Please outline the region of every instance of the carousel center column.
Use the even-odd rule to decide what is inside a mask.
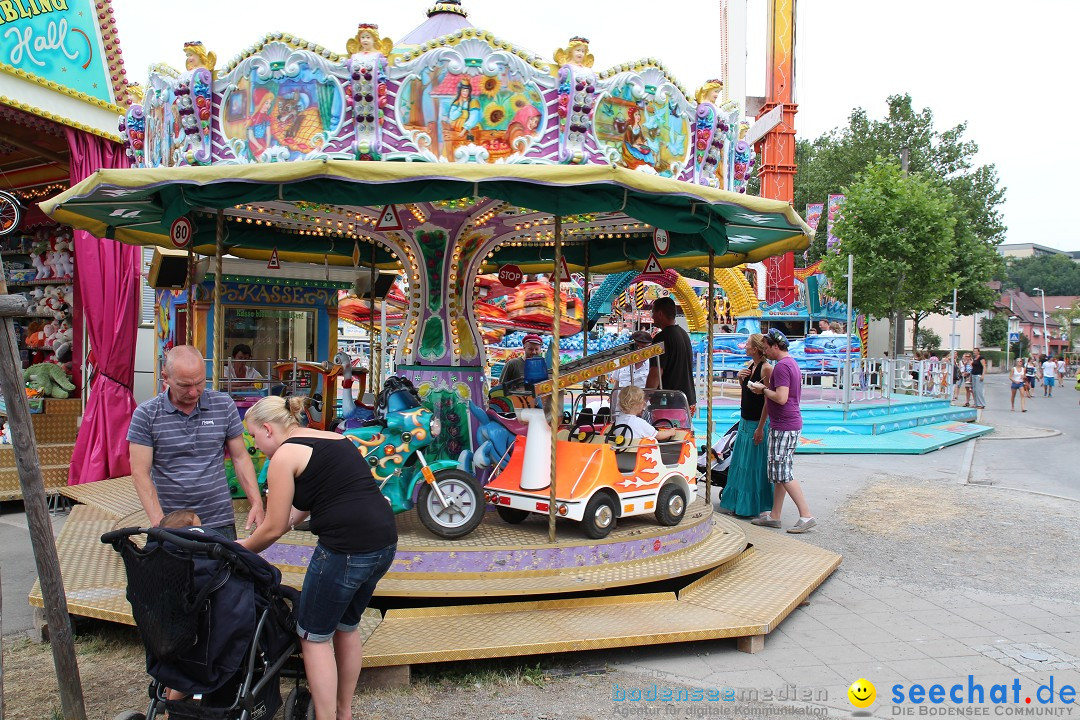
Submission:
[[[472,315],[472,300],[476,278],[468,271],[493,231],[476,229],[468,212],[432,208],[431,213],[420,225],[403,233],[397,233],[410,283],[409,314],[397,352],[398,374],[409,379],[418,389],[421,399],[441,420],[442,429],[429,454],[431,459],[464,460],[463,454],[472,450],[474,430],[469,409],[470,402],[485,407],[485,373],[482,338]]]

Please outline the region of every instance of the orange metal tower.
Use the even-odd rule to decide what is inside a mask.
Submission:
[[[782,121],[759,141],[757,151],[761,161],[760,179],[762,197],[792,202],[794,179],[796,174],[794,117],[798,107],[794,101],[795,51],[795,0],[768,0],[768,64],[766,101],[758,115],[759,119],[777,106],[782,106]],[[766,300],[770,303],[779,301],[788,304],[797,300],[794,279],[794,254],[789,252],[781,256],[765,260],[767,271],[767,285]]]

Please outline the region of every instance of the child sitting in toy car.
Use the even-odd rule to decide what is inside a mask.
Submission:
[[[631,386],[620,389],[618,395],[619,410],[614,421],[614,426],[627,425],[632,432],[635,439],[654,438],[659,441],[673,439],[678,431],[676,428],[656,429],[640,416],[645,407],[644,391],[640,387]]]

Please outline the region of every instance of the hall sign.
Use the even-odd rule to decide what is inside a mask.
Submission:
[[[114,104],[113,83],[99,27],[97,4],[91,0],[0,0],[0,62],[43,80],[52,82],[104,102]]]

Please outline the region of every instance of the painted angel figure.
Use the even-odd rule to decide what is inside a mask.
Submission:
[[[695,95],[695,99],[697,103],[707,102],[715,105],[719,105],[720,94],[724,86],[722,80],[716,79],[708,79],[697,91]]]
[[[393,43],[390,38],[380,38],[379,25],[370,23],[360,23],[355,36],[347,41],[346,46],[347,54],[351,55],[376,53],[389,56],[393,48]]]
[[[198,41],[192,41],[184,44],[185,66],[188,71],[193,71],[199,68],[205,68],[213,75],[216,62],[216,53],[207,51],[202,42]]]
[[[557,65],[561,66],[566,65],[571,65],[577,68],[591,68],[594,63],[594,56],[589,53],[589,39],[579,36],[574,36],[569,40],[566,48],[562,48],[555,50],[554,59]]]

